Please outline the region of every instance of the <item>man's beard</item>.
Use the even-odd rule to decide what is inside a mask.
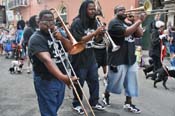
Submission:
[[[49,35],[49,31],[48,30],[44,30],[40,29],[40,32],[44,34],[45,35]]]
[[[117,15],[117,18],[121,20],[123,20],[128,16],[125,14],[121,15]]]

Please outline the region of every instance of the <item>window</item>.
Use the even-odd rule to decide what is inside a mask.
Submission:
[[[60,15],[62,18],[64,22],[67,22],[67,11],[66,7],[62,7],[60,11]]]
[[[40,4],[41,2],[41,0],[37,0],[37,3]]]

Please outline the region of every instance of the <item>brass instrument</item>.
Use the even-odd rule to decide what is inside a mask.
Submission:
[[[150,1],[151,0],[146,0],[144,3],[144,5],[140,7],[133,9],[125,11],[128,12],[137,12],[135,11],[139,12],[137,11],[143,11],[147,13],[149,15],[151,13],[152,9],[152,5]]]
[[[175,15],[175,11],[168,11],[164,12],[157,12],[151,13],[148,15],[152,15],[161,14],[169,14],[174,13]]]
[[[144,3],[144,5],[140,7],[133,9],[125,11],[130,13],[131,11],[133,13],[134,11],[134,14],[137,13],[139,14],[140,12],[138,11],[142,11],[146,12],[147,15],[150,15],[159,14],[157,13],[162,14],[171,13],[175,13],[175,11],[165,11],[168,10],[174,10],[174,8],[170,8],[158,9],[152,10],[152,5],[150,1],[151,0],[146,0]]]
[[[162,12],[163,10],[163,12],[167,10],[174,10],[174,8],[166,8],[162,9],[156,9],[151,11],[154,12]]]
[[[79,53],[85,49],[85,44],[78,42],[77,42],[70,32],[66,25],[65,24],[63,20],[59,14],[56,9],[53,8],[49,10],[53,13],[55,18],[58,18],[66,32],[68,37],[73,44],[73,47],[67,52],[70,54],[75,54]]]
[[[67,75],[68,75],[68,79],[69,78],[74,91],[80,103],[80,105],[81,105],[86,116],[88,116],[88,114],[86,110],[84,105],[83,104],[79,95],[74,84],[74,83],[71,78],[71,74],[72,74],[76,77],[77,77],[75,72],[72,66],[66,53],[62,44],[60,40],[57,40],[59,42],[56,44],[56,39],[52,36],[54,35],[52,34],[50,29],[48,29],[50,35],[52,39],[53,45],[52,45],[54,48],[54,57],[56,58],[60,58],[61,60],[61,62],[63,65]],[[86,101],[90,109],[90,112],[91,110],[93,116],[95,116],[94,111],[93,111],[91,106],[86,96],[84,90],[83,92],[83,88],[82,88],[80,83],[78,80],[76,81]],[[58,44],[59,43],[60,46],[62,47],[59,49],[58,48]],[[69,71],[68,67],[70,68],[71,72]]]
[[[116,45],[110,36],[108,32],[109,31],[105,31],[104,35],[107,40],[111,43],[112,48],[112,52],[114,52],[118,50],[119,48],[120,50],[120,46]],[[102,9],[98,0],[94,0],[94,2],[96,6],[96,11],[100,12],[99,13],[98,15],[101,15],[104,19],[104,16],[102,12]],[[97,22],[99,26],[103,26],[103,25],[98,17],[96,17]]]
[[[117,45],[116,45],[110,36],[108,32],[108,31],[105,30],[105,31],[104,35],[107,40],[109,40],[109,41],[111,44],[112,48],[112,52],[118,51],[117,50],[121,47]],[[96,19],[99,26],[103,26],[103,25],[98,17]]]

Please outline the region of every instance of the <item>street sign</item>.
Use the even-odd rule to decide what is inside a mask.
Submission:
[[[7,20],[10,22],[14,20],[14,12],[11,10],[7,10],[6,12],[7,16]]]

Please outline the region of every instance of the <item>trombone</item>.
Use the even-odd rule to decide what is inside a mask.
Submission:
[[[132,12],[141,11],[145,11],[147,15],[148,14],[149,15],[151,13],[152,9],[152,5],[150,1],[151,0],[146,0],[144,3],[144,5],[140,7],[133,9],[125,11],[128,12]]]
[[[65,24],[63,20],[59,14],[56,9],[52,8],[50,10],[54,15],[54,17],[58,18],[62,25],[67,34],[68,37],[73,44],[73,47],[67,52],[72,55],[75,54],[79,53],[85,49],[85,44],[78,42],[77,42],[70,32],[66,25]]]
[[[58,58],[62,59],[61,60],[61,64],[62,63],[67,75],[68,75],[68,77],[70,81],[74,91],[77,97],[79,102],[80,102],[80,106],[81,105],[86,116],[88,116],[88,114],[84,106],[78,93],[74,84],[74,83],[71,78],[71,74],[72,73],[75,77],[77,77],[75,71],[74,71],[72,66],[66,53],[62,44],[60,40],[58,40],[58,42],[61,47],[61,49],[58,49],[58,45],[55,40],[56,40],[53,36],[53,34],[52,34],[50,29],[48,29],[48,30],[53,42],[53,46],[55,51],[54,50],[55,56],[53,57]],[[81,91],[91,111],[93,115],[94,116],[95,116],[95,114],[85,94],[82,87],[81,86],[80,82],[77,80],[77,83],[80,88]],[[70,73],[67,67],[69,67],[71,70],[71,73]],[[67,63],[69,64],[66,64]]]
[[[56,42],[56,38],[54,38],[53,34],[54,33],[56,32],[54,32],[52,33],[50,29],[48,29],[50,35],[53,42],[54,52],[55,53],[54,57],[56,58],[60,58],[61,62],[62,63],[67,75],[68,75],[68,77],[70,81],[74,91],[80,104],[81,105],[86,116],[88,116],[88,114],[86,110],[84,105],[83,104],[76,88],[74,84],[74,83],[71,78],[71,74],[72,74],[76,77],[77,77],[75,72],[70,62],[68,57],[62,44],[60,40],[58,40],[58,44],[57,43]],[[69,52],[71,53],[78,53],[82,51],[83,49],[84,51],[84,44],[78,43],[77,44],[75,40],[71,40],[75,42],[74,45],[75,48],[71,48],[74,49]],[[89,108],[93,116],[95,116],[95,114],[85,94],[85,92],[84,92],[82,87],[81,86],[80,82],[78,80],[76,81],[81,91],[83,96],[84,96],[85,100],[86,101]],[[62,25],[66,27],[61,17],[59,17],[62,24]],[[67,28],[66,32],[68,32],[68,36],[70,37],[71,35]],[[58,48],[58,45],[59,44],[61,47],[61,49]],[[69,67],[71,71],[71,72],[69,71],[67,67]],[[55,9],[51,9],[54,10],[55,12]]]
[[[172,8],[166,8],[162,9],[158,9],[152,10],[154,12],[159,12],[169,10],[175,10]]]
[[[138,12],[139,15],[139,12],[137,11],[145,11],[147,15],[161,14],[171,13],[175,13],[175,11],[169,11],[169,12],[165,10],[175,10],[172,8],[158,9],[152,10],[152,5],[150,1],[151,0],[146,0],[143,5],[143,6],[133,9],[125,11],[128,12]]]
[[[166,15],[173,13],[175,14],[175,11],[167,11],[165,12],[159,12],[151,13],[148,15],[152,15],[161,14],[168,14]]]

